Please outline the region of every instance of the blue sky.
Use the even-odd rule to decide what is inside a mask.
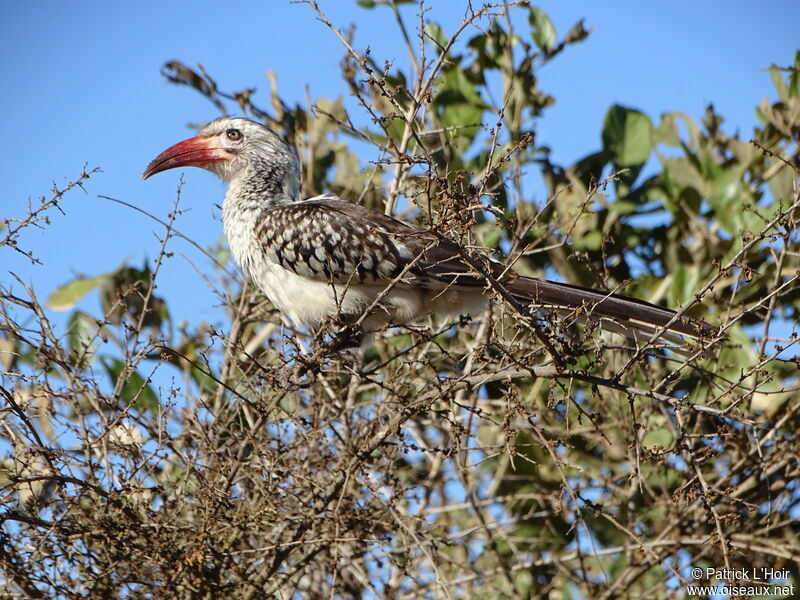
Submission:
[[[311,97],[335,97],[347,92],[339,80],[340,43],[307,6],[277,0],[220,3],[203,0],[191,2],[81,3],[5,3],[0,20],[0,78],[6,90],[0,97],[5,144],[0,169],[4,188],[1,219],[24,215],[27,200],[47,193],[52,185],[77,176],[84,164],[103,169],[80,191],[73,192],[61,203],[66,215],[54,214],[50,228],[26,233],[21,246],[32,249],[45,265],[33,265],[8,249],[0,250],[0,282],[9,283],[11,271],[33,284],[42,298],[79,273],[92,275],[111,270],[127,259],[138,265],[157,254],[160,228],[143,216],[97,196],[118,197],[165,218],[174,198],[179,173],[163,174],[144,183],[139,177],[147,163],[165,147],[191,134],[186,124],[216,118],[215,108],[193,91],[166,84],[158,71],[165,61],[176,58],[192,66],[201,62],[225,90],[257,86],[256,102],[267,106],[267,69],[277,73],[280,93],[290,102],[304,102],[307,85]],[[710,101],[726,119],[726,131],[748,135],[755,123],[754,106],[773,91],[766,68],[773,63],[789,65],[797,48],[800,2],[785,0],[759,5],[741,0],[710,2],[625,0],[614,2],[544,2],[539,5],[550,15],[561,35],[581,17],[594,32],[586,42],[572,47],[540,72],[540,88],[558,98],[539,123],[537,142],[551,146],[556,160],[567,164],[599,147],[602,117],[613,102],[637,107],[656,119],[660,112],[678,110],[698,118]],[[405,50],[398,39],[388,10],[362,10],[348,0],[319,0],[319,4],[338,27],[357,22],[355,47],[371,47],[374,58],[405,61]],[[198,273],[179,253],[164,266],[158,292],[168,299],[175,321],[219,320],[214,298]],[[220,202],[225,189],[207,173],[189,168],[181,206],[192,209],[178,220],[177,228],[205,247],[217,241],[222,231],[212,204]],[[435,1],[430,16],[448,32],[462,19],[462,0]],[[208,268],[208,259],[179,239],[170,248],[189,257],[199,268]],[[85,307],[96,313],[96,300],[89,298]],[[412,25],[416,7],[405,10]]]

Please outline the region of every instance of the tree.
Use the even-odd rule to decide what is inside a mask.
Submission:
[[[174,61],[162,68],[167,80],[196,89],[225,113],[237,109],[284,133],[305,160],[304,194],[332,192],[431,227],[477,252],[491,252],[526,275],[546,275],[647,299],[719,324],[726,337],[717,343],[665,350],[650,344],[637,348],[566,316],[541,316],[498,301],[484,314],[388,329],[364,355],[326,352],[325,339],[288,330],[273,309],[227,265],[225,250],[212,250],[220,268],[209,280],[230,316],[224,325],[176,324],[156,285],[180,216],[180,195],[163,226],[162,244],[156,260],[64,285],[44,303],[20,281],[2,288],[0,337],[3,419],[1,566],[9,593],[31,597],[415,598],[420,597],[667,597],[694,583],[691,569],[787,569],[788,584],[797,582],[796,506],[798,403],[797,353],[800,96],[800,52],[790,68],[771,67],[779,102],[759,105],[760,127],[747,140],[727,134],[712,105],[701,124],[677,112],[651,117],[629,106],[611,106],[602,125],[602,147],[570,166],[555,164],[549,149],[536,144],[536,119],[554,100],[538,87],[537,70],[590,35],[579,22],[561,38],[542,9],[502,3],[468,10],[461,28],[447,33],[423,15],[415,39],[399,1],[358,1],[365,9],[394,11],[414,59],[409,72],[359,49],[308,2],[343,47],[342,80],[364,113],[355,116],[342,99],[316,98],[312,109],[286,104],[273,84],[270,107],[257,104],[253,90],[226,92],[205,72]],[[92,176],[87,172],[19,220],[6,220],[0,247],[21,253],[20,234]],[[102,293],[97,315],[73,309],[77,300],[96,287]],[[548,188],[543,202],[524,191],[531,172],[540,171]],[[71,310],[65,333],[51,324],[51,310]],[[513,29],[526,16],[530,30]]]

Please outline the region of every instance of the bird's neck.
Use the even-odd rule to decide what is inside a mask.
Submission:
[[[228,187],[223,206],[223,216],[238,219],[255,217],[263,211],[273,207],[298,201],[300,197],[300,171],[296,158],[287,155],[283,160],[251,161],[247,169],[228,181]]]
[[[289,204],[300,200],[299,167],[296,160],[262,165],[248,169],[245,173],[229,182],[228,189],[223,204],[222,216],[225,233],[234,258],[244,271],[249,273],[262,253],[256,234],[256,226],[260,216],[264,211],[277,206]]]
[[[295,156],[288,151],[281,154],[274,154],[266,158],[251,158],[243,171],[229,182],[229,189],[226,199],[235,198],[241,206],[256,205],[266,208],[299,200],[300,188],[300,170],[298,162]]]
[[[223,225],[225,233],[233,258],[246,274],[250,275],[254,266],[254,262],[258,255],[258,248],[256,232],[256,226],[259,216],[265,208],[263,199],[252,198],[247,194],[240,194],[238,188],[231,186],[227,193],[222,206]]]

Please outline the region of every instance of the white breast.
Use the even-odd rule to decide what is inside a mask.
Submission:
[[[383,290],[385,286],[367,285],[342,285],[308,279],[276,264],[263,261],[250,273],[254,281],[276,307],[298,327],[316,328],[327,318],[338,316],[346,316],[357,319],[374,301]],[[423,299],[420,290],[395,288],[388,293],[374,310],[370,319],[364,323],[366,330],[376,329],[388,322],[400,323],[414,318],[423,312]]]

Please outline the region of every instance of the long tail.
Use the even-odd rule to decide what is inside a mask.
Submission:
[[[602,328],[620,333],[638,341],[644,341],[666,325],[666,329],[659,337],[673,341],[683,341],[676,334],[695,338],[712,339],[720,334],[718,329],[702,320],[682,316],[676,319],[676,312],[647,302],[615,294],[607,293],[578,286],[526,277],[519,277],[508,284],[509,291],[520,302],[531,302],[546,309],[555,309],[563,313],[565,309],[574,313],[579,319],[596,321]]]

